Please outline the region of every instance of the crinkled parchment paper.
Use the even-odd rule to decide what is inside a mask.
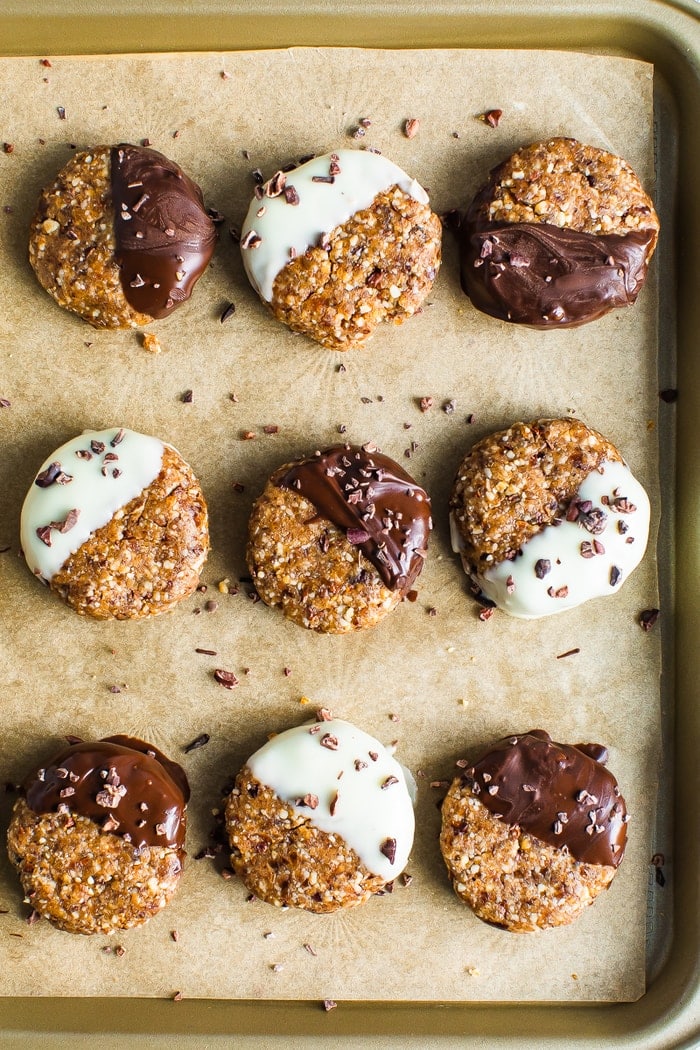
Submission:
[[[193,785],[186,871],[176,901],[147,927],[112,938],[82,938],[55,931],[43,921],[29,927],[18,883],[4,855],[0,861],[0,989],[7,994],[294,998],[458,1000],[630,1000],[644,990],[645,916],[659,749],[659,638],[637,626],[640,610],[657,604],[654,547],[619,595],[543,621],[523,622],[499,614],[482,623],[449,544],[445,504],[463,450],[482,435],[519,419],[574,413],[615,441],[650,492],[658,523],[655,271],[636,306],[577,330],[539,333],[478,315],[460,291],[455,247],[446,233],[443,268],[422,315],[399,327],[379,331],[365,350],[336,355],[289,333],[270,318],[248,286],[228,227],[240,225],[253,189],[252,170],[273,171],[305,154],[347,146],[360,117],[372,120],[360,145],[377,147],[426,185],[438,213],[466,204],[493,165],[526,141],[565,134],[624,155],[649,188],[653,184],[652,67],[622,58],[531,52],[295,50],[219,55],[195,55],[1,60],[2,138],[15,148],[0,155],[0,399],[0,488],[0,599],[1,781],[16,782],[61,745],[63,735],[141,734],[184,764]],[[414,880],[354,911],[329,917],[279,911],[253,900],[238,880],[221,878],[221,861],[193,858],[207,845],[222,787],[268,733],[308,719],[314,709],[300,698],[329,707],[387,742],[398,739],[398,758],[419,774],[418,829],[409,870]],[[632,814],[628,854],[611,890],[570,929],[511,936],[479,922],[450,890],[438,849],[440,790],[429,783],[452,778],[455,762],[505,733],[543,727],[557,740],[604,742]],[[81,428],[137,428],[173,443],[194,466],[210,502],[213,549],[202,580],[208,589],[153,622],[99,623],[79,618],[33,580],[18,554],[18,521],[22,498],[43,458]],[[350,637],[316,637],[240,593],[220,594],[217,582],[245,576],[244,541],[248,512],[268,473],[284,460],[339,440],[339,427],[349,441],[375,441],[432,492],[436,528],[416,603],[405,602],[380,628]],[[77,147],[147,138],[202,184],[207,202],[226,216],[215,258],[188,305],[152,328],[162,341],[163,353],[150,355],[133,332],[97,332],[58,308],[37,285],[26,260],[27,226],[39,191]],[[226,691],[212,676],[216,667],[235,671],[241,685]],[[497,129],[475,118],[493,107],[504,111]],[[203,732],[209,744],[185,756],[182,747]],[[2,835],[15,796],[2,794]],[[421,120],[414,139],[402,134],[407,117]],[[229,301],[236,313],[223,324],[218,319]],[[434,398],[429,412],[417,407],[422,396]]]

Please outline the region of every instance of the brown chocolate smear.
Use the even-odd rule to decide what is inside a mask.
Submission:
[[[574,327],[596,319],[613,309],[633,304],[646,279],[647,262],[656,240],[656,232],[650,229],[603,235],[581,232],[544,223],[493,223],[474,218],[468,213],[459,228],[462,288],[477,308],[498,319],[540,328],[561,328]]]
[[[376,568],[386,586],[392,590],[408,591],[421,571],[432,526],[430,497],[397,463],[371,446],[337,445],[278,472],[273,478],[275,484],[298,492],[313,504],[319,515],[345,531],[349,539]]]
[[[528,733],[503,739],[465,774],[466,783],[479,786],[478,798],[490,812],[501,817],[507,824],[518,827],[552,846],[566,847],[576,860],[591,864],[619,866],[623,856],[626,840],[626,807],[613,775],[591,755],[602,745],[586,744],[581,748],[554,742],[543,730],[533,730]]]
[[[52,758],[45,768],[30,776],[23,785],[28,806],[36,813],[54,812],[64,803],[72,813],[86,817],[103,827],[108,816],[119,823],[112,833],[129,838],[135,849],[151,846],[168,846],[174,849],[183,849],[185,834],[185,808],[190,794],[185,771],[148,743],[128,736],[118,735],[94,742],[82,742],[69,746]],[[118,802],[105,805],[105,792]],[[75,788],[69,797],[60,794],[68,787]]]
[[[124,144],[111,148],[111,184],[114,210],[115,256],[120,268],[121,283],[126,299],[135,310],[155,318],[167,317],[176,306],[189,298],[196,282],[204,271],[212,256],[217,235],[215,225],[205,210],[201,190],[175,163],[153,149]]]

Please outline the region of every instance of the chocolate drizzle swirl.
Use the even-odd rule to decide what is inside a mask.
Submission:
[[[314,505],[319,515],[346,531],[349,541],[360,549],[374,566],[389,589],[407,591],[420,573],[427,550],[429,534],[432,527],[430,498],[424,490],[394,461],[372,446],[337,445],[284,469],[273,477],[274,484],[296,491]]]
[[[473,205],[459,226],[462,288],[478,309],[498,319],[540,328],[561,328],[574,327],[596,319],[613,309],[633,304],[646,279],[647,263],[656,240],[656,231],[651,228],[604,235],[581,232],[544,223],[496,223],[483,221],[472,214],[477,210]]]
[[[149,744],[129,736],[118,735],[95,742],[80,742],[65,748],[41,770],[29,777],[23,786],[28,807],[37,813],[55,812],[64,804],[71,813],[87,817],[108,831],[129,840],[136,850],[151,846],[167,846],[174,849],[183,849],[185,834],[185,809],[190,794],[187,778],[183,769]]]
[[[566,847],[576,860],[591,864],[619,866],[624,854],[627,822],[626,808],[615,779],[602,763],[608,757],[605,748],[598,744],[566,745],[554,742],[543,730],[532,730],[526,734],[505,738],[464,774],[464,781],[489,811],[511,826],[517,826],[552,846]]]
[[[216,227],[204,208],[201,190],[176,164],[155,150],[120,143],[111,149],[111,184],[114,208],[115,257],[120,267],[121,284],[127,301],[136,310],[154,318],[167,317],[176,306],[190,297],[194,285],[205,269],[213,253],[216,239]]]

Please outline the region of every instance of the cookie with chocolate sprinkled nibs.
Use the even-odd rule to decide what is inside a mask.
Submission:
[[[248,760],[227,800],[225,815],[233,868],[254,896],[278,907],[296,907],[321,914],[360,905],[400,876],[407,862],[413,841],[414,823],[412,796],[415,786],[410,775],[375,738],[347,722],[319,712],[320,720],[277,734]]]
[[[500,740],[480,759],[455,778],[442,805],[441,850],[454,890],[482,920],[516,933],[570,924],[610,885],[624,856],[628,818],[625,803],[615,779],[605,766],[608,751],[600,745],[590,743],[573,746],[556,743],[542,729]]]
[[[650,510],[648,496],[611,442],[576,418],[514,423],[509,429],[486,436],[467,453],[457,472],[450,499],[451,542],[472,582],[475,595],[519,618],[537,618],[572,608],[590,599],[616,593],[643,558],[649,534]]]
[[[63,445],[42,465],[25,499],[21,520],[21,545],[29,569],[77,612],[100,619],[134,619],[165,612],[194,591],[208,553],[209,541],[207,508],[199,483],[188,465],[174,448],[157,439],[121,427],[98,432],[85,432]]]
[[[82,934],[109,933],[143,924],[166,906],[177,888],[183,867],[188,783],[183,769],[148,743],[126,736],[114,736],[93,743],[81,742],[71,744],[25,780],[21,798],[16,802],[8,834],[8,856],[19,874],[25,895],[33,910],[63,931]]]
[[[29,259],[39,282],[59,305],[83,318],[96,328],[133,328],[170,315],[177,306],[189,299],[194,286],[210,261],[216,241],[216,226],[205,209],[200,188],[175,163],[153,149],[123,143],[112,147],[104,145],[77,152],[41,195],[30,229]]]
[[[277,469],[254,505],[249,524],[247,563],[258,594],[267,605],[280,607],[283,613],[297,624],[322,633],[344,633],[376,625],[408,595],[423,567],[432,526],[430,496],[396,463],[370,443],[362,446],[338,445]]]
[[[441,257],[441,223],[430,207],[427,194],[418,183],[390,161],[367,150],[343,150],[315,158],[288,172],[279,171],[267,182],[257,188],[241,231],[241,248],[244,266],[251,284],[278,320],[329,349],[343,350],[362,345],[382,322],[400,323],[418,312],[438,273]]]

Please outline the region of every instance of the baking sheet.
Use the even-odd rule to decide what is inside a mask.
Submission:
[[[577,331],[544,334],[512,328],[478,315],[459,291],[455,249],[446,236],[444,267],[423,315],[403,327],[380,332],[364,352],[331,354],[279,328],[254,299],[224,225],[220,247],[192,302],[156,330],[165,350],[149,356],[132,333],[97,333],[62,312],[37,287],[25,261],[27,224],[39,189],[70,154],[68,145],[148,138],[199,180],[208,201],[238,225],[252,193],[251,169],[269,173],[291,159],[351,143],[347,133],[364,116],[373,120],[363,144],[375,145],[425,183],[439,212],[464,204],[493,164],[526,140],[566,133],[623,155],[652,187],[651,66],[631,60],[522,52],[362,52],[325,49],[248,54],[84,59],[12,60],[1,67],[7,117],[3,132],[15,150],[0,157],[1,234],[6,262],[0,286],[5,336],[0,395],[12,404],[0,412],[1,483],[0,562],[0,673],[6,710],[0,774],[11,782],[52,752],[64,732],[93,737],[123,731],[143,735],[172,755],[203,730],[212,736],[207,747],[182,759],[195,787],[188,844],[192,855],[206,844],[221,786],[271,731],[303,720],[312,709],[299,698],[326,705],[387,741],[399,738],[399,758],[422,773],[411,884],[346,915],[319,918],[248,903],[242,884],[223,880],[210,860],[191,861],[174,904],[145,929],[118,936],[125,953],[103,952],[107,938],[75,939],[41,924],[25,927],[16,880],[3,857],[0,873],[0,953],[6,994],[165,995],[228,997],[503,1000],[634,999],[644,991],[644,922],[659,739],[658,639],[637,626],[638,611],[656,604],[654,557],[647,558],[617,598],[530,625],[498,615],[481,624],[449,545],[444,508],[453,473],[465,448],[484,433],[520,418],[575,413],[616,441],[659,507],[656,473],[656,311],[654,275],[636,307]],[[536,725],[562,740],[600,739],[611,747],[611,764],[633,813],[627,858],[610,892],[571,929],[515,938],[480,924],[451,893],[437,849],[439,791],[427,785],[452,776],[455,759],[498,736]],[[78,619],[32,581],[17,555],[16,525],[23,496],[41,459],[78,430],[115,423],[154,433],[176,445],[199,473],[212,511],[213,551],[203,578],[209,590],[152,624],[98,624]],[[310,636],[245,596],[219,594],[216,581],[243,576],[246,515],[267,474],[284,459],[337,440],[341,424],[349,441],[373,440],[407,465],[434,496],[436,532],[415,605],[407,603],[373,633],[336,639]],[[229,694],[210,673],[220,665],[235,671],[242,684]],[[474,118],[494,106],[505,112],[496,130]],[[401,134],[407,116],[422,120],[416,139]],[[233,319],[218,323],[226,302],[237,303]],[[422,415],[416,400],[431,395],[434,408]],[[194,654],[197,646],[217,650],[216,659]]]

